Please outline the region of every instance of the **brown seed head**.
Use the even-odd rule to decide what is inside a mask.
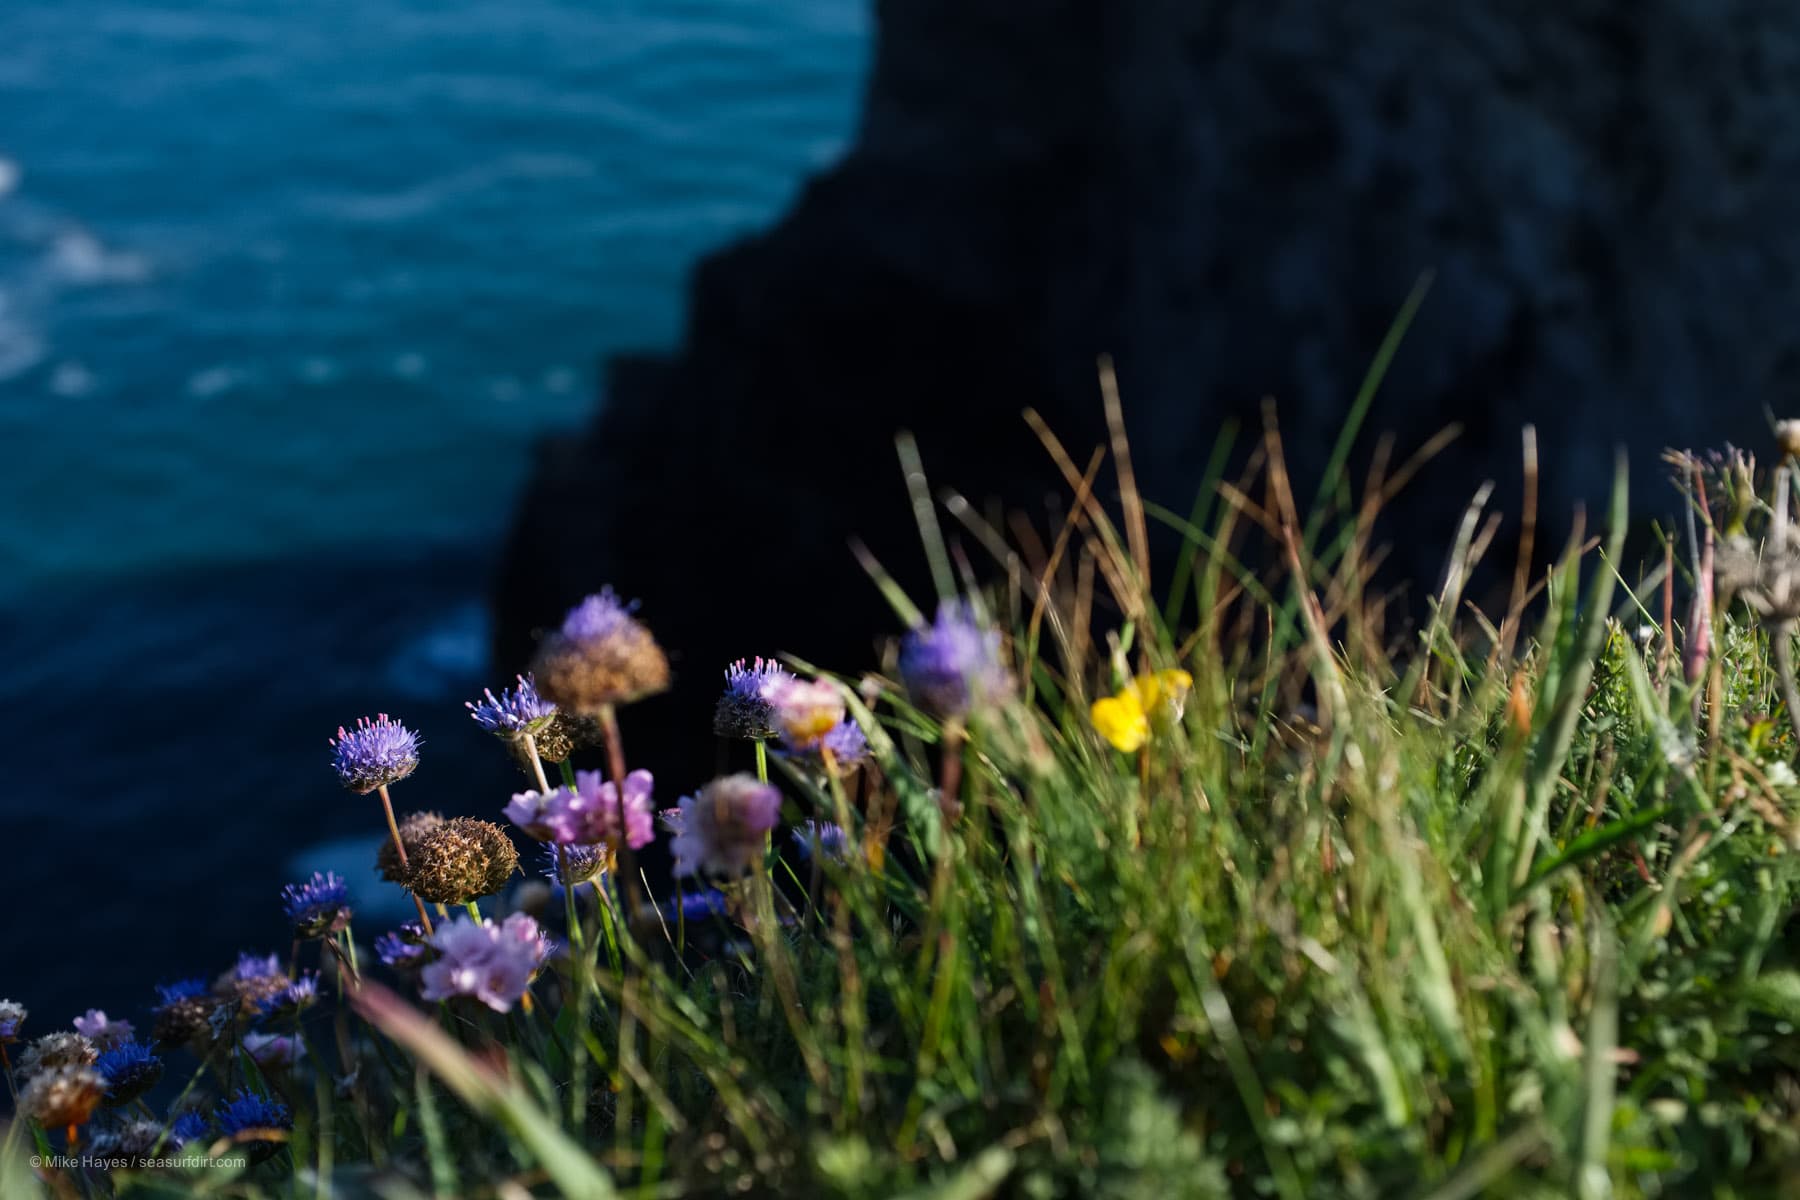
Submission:
[[[97,1109],[106,1091],[106,1080],[100,1073],[85,1065],[62,1065],[36,1073],[20,1092],[19,1108],[44,1128],[55,1129],[85,1124]]]
[[[666,690],[671,679],[668,659],[647,628],[634,620],[627,619],[609,636],[580,642],[556,632],[546,636],[531,667],[541,695],[574,715],[592,715],[611,705],[624,704]]]
[[[409,862],[416,856],[418,843],[423,837],[443,824],[445,818],[435,811],[411,812],[400,820],[397,825],[401,842],[405,849]],[[400,865],[399,854],[390,837],[382,842],[377,852],[377,869],[380,877],[390,882],[403,883],[405,873]]]
[[[39,1073],[69,1066],[86,1067],[97,1061],[98,1051],[90,1039],[76,1032],[56,1032],[39,1037],[30,1043],[19,1059],[19,1074],[21,1078],[28,1078]]]
[[[499,892],[518,868],[518,855],[515,847],[500,825],[460,816],[444,822],[420,839],[416,851],[409,847],[410,870],[404,882],[411,892],[430,903],[464,904]]]

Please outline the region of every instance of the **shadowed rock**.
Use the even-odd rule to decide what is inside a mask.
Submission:
[[[1615,442],[1632,452],[1639,512],[1671,508],[1654,463],[1660,447],[1757,437],[1763,407],[1787,408],[1799,379],[1800,238],[1789,215],[1800,184],[1800,10],[1740,2],[1425,4],[1049,2],[1022,17],[998,0],[882,2],[877,60],[856,145],[772,230],[714,255],[696,271],[684,347],[669,360],[617,362],[593,428],[546,447],[511,541],[498,612],[503,664],[524,662],[531,632],[602,581],[639,596],[684,679],[660,707],[699,734],[726,659],[786,648],[844,667],[868,662],[872,634],[894,627],[844,549],[855,532],[921,591],[914,529],[891,443],[896,427],[915,430],[934,482],[1032,509],[1062,484],[1018,416],[1030,404],[1081,454],[1101,438],[1095,355],[1116,357],[1142,483],[1154,498],[1184,509],[1225,419],[1257,429],[1260,398],[1278,398],[1299,482],[1315,480],[1361,376],[1410,288],[1429,269],[1436,282],[1367,423],[1399,432],[1402,454],[1451,421],[1465,433],[1413,487],[1390,528],[1398,573],[1432,582],[1463,506],[1484,477],[1497,480],[1500,510],[1517,511],[1520,426],[1537,423],[1550,521],[1605,494]]]

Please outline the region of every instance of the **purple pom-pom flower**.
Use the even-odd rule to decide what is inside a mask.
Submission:
[[[193,977],[166,984],[157,984],[156,988],[161,1006],[171,1005],[183,1000],[202,998],[210,995],[210,986],[204,978]]]
[[[168,1139],[171,1146],[177,1149],[208,1136],[209,1124],[204,1113],[188,1109],[173,1118],[168,1127]]]
[[[359,794],[365,794],[394,783],[410,775],[418,767],[420,739],[403,725],[382,713],[372,722],[366,716],[359,719],[355,728],[348,730],[340,726],[337,738],[327,740],[333,751],[333,767],[345,787]]]
[[[429,953],[429,940],[422,926],[417,923],[406,923],[396,930],[387,932],[376,938],[374,945],[378,956],[385,965],[399,969],[409,969],[420,966]]]
[[[98,1049],[107,1050],[132,1041],[135,1035],[133,1025],[127,1021],[110,1019],[103,1010],[91,1009],[81,1016],[74,1019],[73,1026],[77,1032],[88,1038]]]
[[[725,673],[726,687],[715,708],[714,731],[717,736],[750,740],[769,740],[779,734],[773,697],[777,690],[795,677],[777,662],[758,657],[753,660],[739,660],[728,667]]]
[[[810,859],[815,851],[825,858],[841,862],[847,858],[847,836],[843,828],[835,823],[809,820],[791,830],[791,837],[803,857]]]
[[[303,939],[321,937],[341,931],[348,925],[352,914],[348,904],[347,883],[333,872],[321,874],[315,872],[307,882],[285,885],[282,894],[283,908],[297,935]]]
[[[127,1103],[146,1092],[162,1078],[163,1061],[144,1045],[128,1039],[99,1055],[93,1066],[106,1081],[105,1105],[114,1107]]]
[[[899,666],[905,686],[922,707],[943,718],[961,717],[977,706],[1002,697],[1011,685],[1001,658],[1000,633],[978,622],[970,605],[947,600],[939,607],[934,624],[913,629],[903,641]]]
[[[224,1136],[236,1138],[257,1131],[286,1131],[292,1128],[292,1117],[286,1106],[270,1099],[244,1091],[238,1091],[229,1103],[221,1106],[216,1113],[219,1130]]]
[[[613,868],[613,856],[607,847],[581,844],[559,845],[552,844],[544,848],[547,866],[543,874],[553,882],[566,888],[593,881]]]
[[[503,690],[497,698],[490,688],[484,691],[485,700],[481,702],[465,702],[474,720],[486,730],[500,736],[512,736],[542,732],[556,712],[556,706],[540,696],[531,675],[519,675],[515,690]]]

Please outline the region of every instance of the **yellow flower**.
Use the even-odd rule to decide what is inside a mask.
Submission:
[[[1193,680],[1185,670],[1171,669],[1138,676],[1115,695],[1095,701],[1090,710],[1090,717],[1097,731],[1118,750],[1129,753],[1140,748],[1151,737],[1153,722],[1157,732],[1166,732],[1179,722]]]
[[[1095,701],[1091,706],[1090,715],[1096,730],[1118,750],[1129,753],[1141,747],[1150,735],[1148,718],[1131,686],[1116,695]]]

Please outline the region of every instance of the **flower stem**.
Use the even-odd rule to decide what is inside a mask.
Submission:
[[[1793,623],[1783,621],[1771,623],[1769,632],[1790,726],[1795,730],[1797,739],[1800,739],[1800,688],[1797,688],[1792,651]]]
[[[351,927],[347,924],[341,932],[348,961],[353,976],[360,976],[360,971]]]
[[[476,900],[465,901],[464,906],[474,921],[478,924],[482,923],[483,919]]]
[[[409,869],[408,857],[400,835],[387,784],[382,784],[378,789],[387,823],[403,876]],[[420,919],[421,925],[428,937],[433,935],[434,931],[430,918],[421,899],[415,893],[413,897]]]
[[[604,735],[610,773],[616,790],[619,842],[615,848],[620,866],[619,889],[625,900],[628,919],[627,930],[640,921],[641,903],[638,891],[638,874],[635,857],[627,832],[625,805],[626,773],[624,753],[614,705],[602,706],[600,717]]]
[[[766,785],[768,781],[767,754],[766,742],[759,738],[754,741],[756,757],[757,777],[759,782]]]
[[[523,743],[526,749],[529,761],[533,769],[539,785],[540,792],[549,793],[550,789],[539,752],[537,748],[534,735],[528,732],[523,734]]]

